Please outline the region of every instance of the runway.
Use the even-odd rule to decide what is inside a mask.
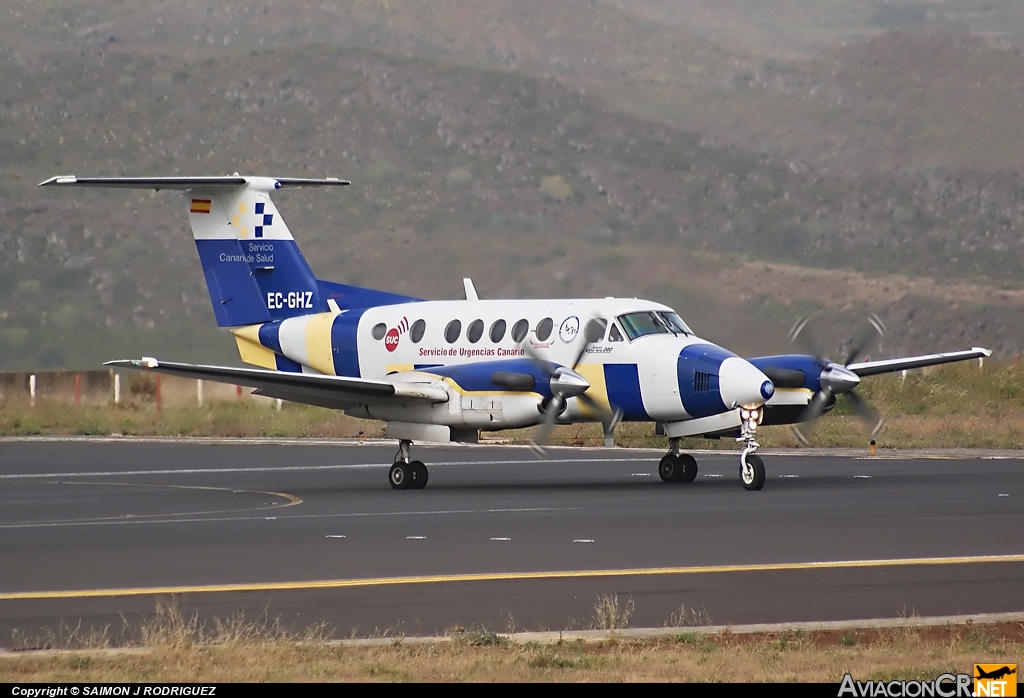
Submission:
[[[632,603],[631,626],[662,626],[681,614],[688,623],[736,624],[1024,611],[1024,459],[936,458],[886,459],[764,454],[769,479],[761,492],[746,492],[739,483],[737,453],[698,454],[700,473],[693,484],[664,485],[656,475],[658,452],[617,449],[554,449],[541,461],[523,447],[416,447],[431,471],[423,491],[393,491],[385,478],[395,447],[375,445],[153,443],[80,441],[0,443],[0,647],[9,647],[15,632],[32,637],[59,625],[120,628],[153,614],[157,599],[175,598],[183,611],[209,621],[241,612],[250,619],[264,616],[298,630],[323,622],[339,637],[385,634],[432,635],[455,627],[528,630],[580,629],[594,626],[599,597],[615,594],[622,608]]]

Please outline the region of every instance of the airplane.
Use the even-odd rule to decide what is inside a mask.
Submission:
[[[394,489],[422,489],[428,481],[428,467],[411,456],[413,443],[476,442],[480,431],[541,426],[534,443],[544,445],[556,424],[602,422],[606,445],[614,445],[614,430],[621,420],[656,422],[658,433],[668,437],[669,450],[659,463],[658,472],[664,483],[693,482],[698,462],[680,447],[686,437],[732,437],[741,442],[740,479],[745,490],[761,490],[767,476],[756,438],[759,425],[810,422],[835,406],[837,396],[846,395],[861,415],[872,419],[873,411],[853,392],[862,377],[988,356],[985,348],[897,359],[854,362],[863,347],[857,346],[838,364],[815,352],[745,359],[696,335],[670,306],[636,298],[480,300],[471,279],[464,279],[465,300],[428,300],[317,279],[270,196],[281,188],[349,186],[347,180],[249,176],[227,176],[81,178],[54,176],[38,186],[170,190],[182,192],[216,321],[234,337],[241,361],[256,369],[169,362],[150,357],[110,361],[104,365],[248,386],[258,395],[340,410],[354,417],[385,421],[385,436],[399,442],[388,480]],[[803,324],[794,327],[794,339],[802,335]]]
[[[979,679],[989,679],[998,680],[1017,673],[1015,668],[1010,669],[1010,666],[1006,665],[998,669],[988,672],[984,671],[977,665],[975,665],[977,674],[974,678]]]
[[[1013,674],[1017,672],[1016,663],[1012,669],[1007,664],[991,671],[986,671],[975,663],[974,667],[978,674],[974,679],[991,679],[998,680]]]

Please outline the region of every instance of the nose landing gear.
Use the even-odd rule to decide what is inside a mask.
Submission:
[[[740,410],[741,422],[740,429],[742,434],[736,440],[746,443],[740,459],[740,478],[744,488],[748,490],[760,490],[764,486],[766,474],[763,461],[756,453],[759,447],[756,438],[756,430],[763,417],[763,411],[761,407],[750,409],[744,408]]]

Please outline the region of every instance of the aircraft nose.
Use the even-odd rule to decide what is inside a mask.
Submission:
[[[739,407],[754,407],[762,405],[774,395],[775,387],[771,380],[759,369],[744,359],[737,357],[731,357],[723,360],[720,371],[720,393],[724,404],[731,409]]]

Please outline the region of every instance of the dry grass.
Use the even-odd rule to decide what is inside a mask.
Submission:
[[[600,643],[566,642],[517,644],[490,633],[458,633],[448,642],[413,644],[397,639],[388,645],[350,645],[327,642],[318,630],[308,638],[288,637],[271,623],[229,623],[202,633],[198,625],[171,612],[152,622],[151,650],[144,653],[74,652],[0,656],[0,682],[55,681],[515,681],[839,681],[847,671],[858,679],[931,679],[943,672],[967,672],[975,662],[1014,662],[1020,659],[1024,632],[1023,624],[849,631],[796,632],[742,635],[727,632],[711,635],[683,632],[670,639],[627,641],[613,637]]]

